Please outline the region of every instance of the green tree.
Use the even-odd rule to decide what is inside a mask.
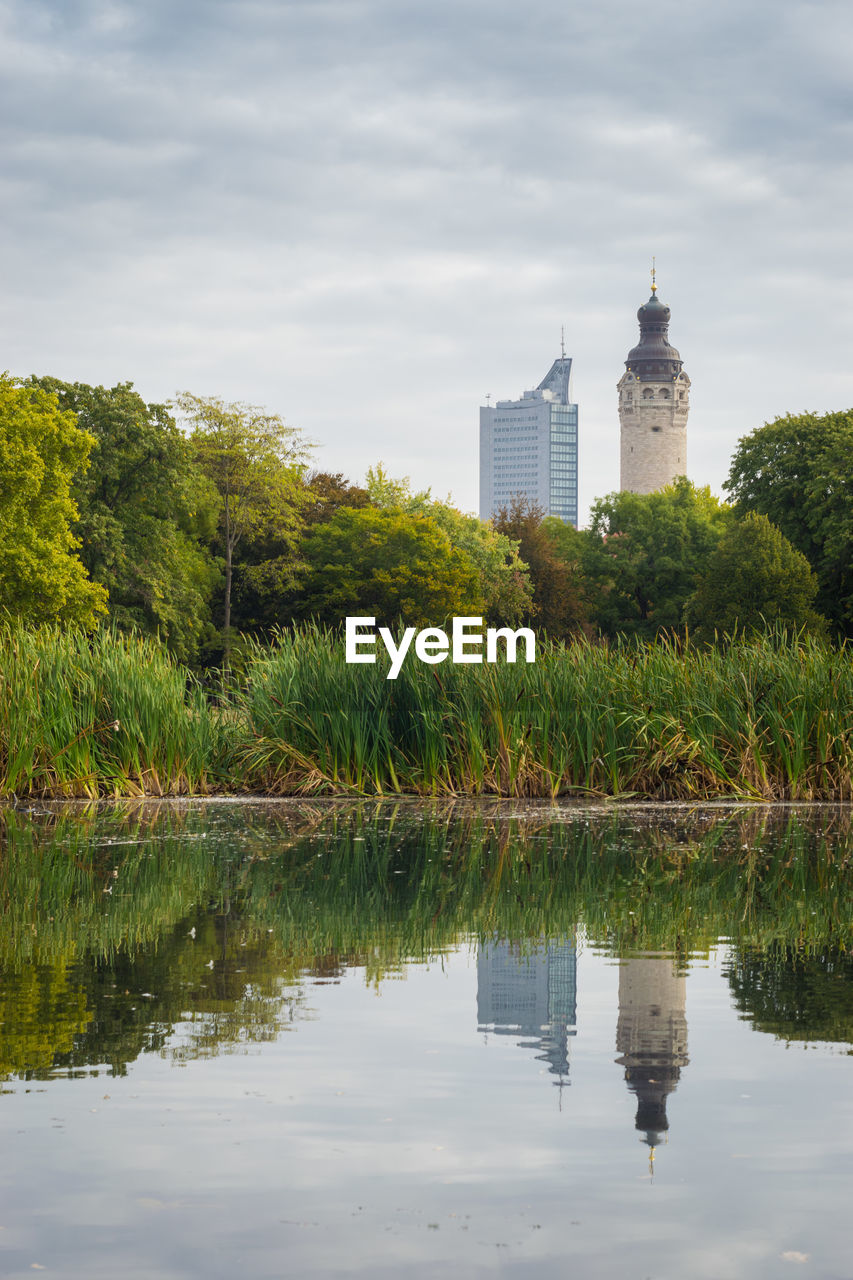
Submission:
[[[822,415],[811,413],[781,417],[740,439],[724,488],[729,491],[739,513],[754,511],[767,516],[810,562],[818,578],[817,609],[840,631],[853,636],[853,409]]]
[[[56,396],[36,387],[19,385],[5,373],[0,376],[0,607],[29,624],[60,621],[91,627],[106,607],[106,591],[89,580],[77,552],[78,542],[71,529],[78,512],[71,493],[72,475],[86,466],[93,439],[77,426],[73,414],[60,410]]]
[[[329,520],[340,507],[356,509],[371,505],[372,500],[366,488],[351,484],[341,473],[334,473],[315,471],[307,476],[305,482],[307,493],[303,513],[304,522],[309,527]]]
[[[494,520],[494,529],[518,544],[520,556],[528,566],[533,589],[533,600],[524,617],[543,629],[554,639],[565,638],[579,630],[585,617],[578,560],[571,562],[559,553],[557,538],[559,534],[552,525],[563,525],[562,521],[555,519],[546,524],[543,509],[518,495],[512,501],[509,508],[501,508]],[[573,535],[577,532],[569,526]]]
[[[303,614],[334,625],[347,615],[375,616],[380,625],[389,625],[401,617],[408,626],[440,625],[449,615],[484,613],[478,571],[468,556],[452,543],[443,530],[427,516],[367,507],[359,509],[340,508],[328,522],[313,527],[302,547],[309,569],[302,605]]]
[[[380,464],[367,472],[367,491],[373,504],[383,510],[395,510],[431,519],[444,533],[453,547],[459,550],[476,569],[483,614],[490,623],[514,623],[529,615],[532,598],[532,587],[527,565],[520,556],[518,542],[499,529],[473,515],[463,513],[450,503],[433,499],[429,490],[412,493],[408,477],[398,481],[390,478]]]
[[[759,630],[769,623],[779,621],[798,629],[804,627],[817,632],[825,629],[825,623],[812,607],[819,586],[807,560],[765,516],[749,512],[743,518],[732,522],[709,559],[705,571],[700,575],[696,592],[687,603],[685,617],[699,635],[710,638],[715,631],[725,632]]]
[[[129,382],[108,389],[43,377],[29,381],[56,395],[62,407],[76,414],[78,424],[94,438],[90,468],[76,477],[73,491],[79,511],[75,529],[81,539],[81,557],[92,579],[104,585],[109,594],[109,616],[121,630],[158,634],[180,660],[192,660],[206,636],[210,617],[209,600],[221,574],[206,545],[215,530],[219,497],[194,462],[188,444],[165,405],[147,404]]]
[[[274,530],[261,532],[246,542],[242,548],[240,569],[232,598],[232,625],[241,632],[271,634],[277,628],[300,616],[305,573],[307,568],[301,553],[301,541],[315,525],[327,522],[340,507],[357,508],[372,505],[366,489],[350,484],[342,473],[315,472],[304,477],[302,495],[299,504],[302,526],[297,552],[292,551],[292,536],[281,540]],[[286,582],[265,579],[256,566],[285,563],[291,571]]]
[[[214,483],[221,498],[220,526],[224,563],[223,629],[226,666],[231,658],[231,601],[236,552],[242,544],[274,538],[278,553],[245,566],[245,575],[263,592],[285,591],[295,581],[298,570],[297,545],[302,526],[300,512],[305,500],[303,478],[308,447],[296,429],[285,425],[281,418],[259,407],[240,403],[227,403],[215,397],[202,398],[185,391],[176,400],[192,428],[191,445],[204,474]]]
[[[605,635],[634,634],[651,638],[659,631],[681,627],[684,608],[724,531],[731,514],[706,488],[699,489],[682,476],[671,485],[648,495],[623,491],[598,500],[592,508],[592,525],[585,537],[583,568],[589,583],[591,614]]]

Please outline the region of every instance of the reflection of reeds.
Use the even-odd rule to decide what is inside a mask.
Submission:
[[[850,872],[852,814],[847,809],[767,810],[568,810],[538,805],[514,815],[499,804],[359,802],[321,806],[297,802],[256,804],[129,804],[120,809],[73,811],[29,819],[11,812],[4,819],[6,851],[0,870],[5,927],[0,940],[0,960],[9,963],[64,961],[88,952],[105,958],[153,943],[201,903],[237,922],[253,938],[272,933],[297,972],[324,957],[383,957],[382,965],[441,951],[467,936],[509,938],[521,942],[585,931],[588,937],[616,950],[703,950],[721,936],[764,947],[774,942],[799,949],[853,945],[853,890]]]
[[[853,948],[853,890],[850,868],[853,816],[847,808],[700,810],[635,806],[619,810],[492,802],[359,800],[343,802],[125,802],[116,807],[60,805],[53,811],[0,813],[0,895],[5,926],[0,935],[0,1019],[5,1027],[0,1076],[45,1074],[100,1063],[119,1074],[141,1052],[163,1052],[182,1059],[269,1040],[304,1009],[303,977],[333,978],[349,965],[361,966],[370,982],[404,972],[405,965],[467,942],[507,939],[521,952],[538,950],[546,940],[581,938],[612,953],[671,952],[681,963],[725,937],[732,942],[732,982],[744,1010],[761,1012],[761,990],[768,973],[791,1009],[783,1034],[808,1034],[812,1012],[795,1008],[803,981],[815,983],[829,1012],[820,1025],[847,1036],[853,1021],[841,991],[824,989],[836,958]]]

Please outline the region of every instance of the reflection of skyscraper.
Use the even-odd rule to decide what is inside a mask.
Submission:
[[[637,1097],[636,1129],[644,1131],[644,1141],[654,1148],[669,1125],[666,1113],[666,1097],[675,1090],[682,1067],[687,1064],[687,1024],[685,1015],[686,975],[678,973],[671,956],[648,955],[624,960],[620,964],[619,987],[619,1009],[616,1040],[617,1062],[625,1067],[625,1077],[629,1088]]]
[[[478,1029],[501,1035],[532,1038],[521,1042],[522,1046],[541,1050],[537,1057],[549,1064],[549,1071],[563,1079],[568,1073],[568,1037],[576,1034],[576,951],[574,942],[553,943],[525,955],[506,941],[482,943],[478,955],[478,984],[477,1007]]]

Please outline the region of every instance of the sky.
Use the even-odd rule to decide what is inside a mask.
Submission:
[[[784,413],[846,409],[853,405],[853,90],[853,7],[844,0],[723,0],[711,3],[544,0],[217,0],[0,0],[0,242],[3,369],[109,386],[130,380],[147,401],[167,401],[183,390],[266,406],[316,444],[315,465],[359,481],[375,462],[467,510],[477,509],[478,406],[537,385],[559,353],[562,326],[580,410],[580,511],[619,485],[616,381],[638,333],[636,309],[648,299],[653,255],[661,299],[672,308],[670,336],[692,381],[687,474],[719,493],[739,437]]]

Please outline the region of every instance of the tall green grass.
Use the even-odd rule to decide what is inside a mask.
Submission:
[[[219,750],[218,731],[204,692],[157,642],[104,630],[88,637],[79,632],[47,628],[32,632],[10,624],[0,625],[0,795],[85,796],[199,793],[207,790]]]
[[[808,638],[773,634],[713,648],[666,642],[602,646],[583,641],[542,647],[536,664],[431,666],[407,660],[396,681],[386,680],[387,664],[347,666],[341,643],[310,627],[252,651],[249,679],[239,698],[245,739],[236,744],[236,775],[248,788],[277,793],[350,792],[365,794],[473,794],[551,798],[570,793],[597,796],[649,796],[666,800],[737,796],[757,799],[848,800],[853,793],[853,665],[850,653]]]
[[[564,795],[685,800],[738,796],[761,800],[850,800],[853,796],[853,665],[850,652],[806,637],[771,634],[708,648],[679,643],[541,645],[536,664],[427,665],[409,657],[395,681],[386,680],[387,658],[372,665],[347,665],[341,637],[309,625],[266,646],[248,641],[244,676],[213,707],[196,680],[155,642],[104,631],[90,637],[48,629],[32,632],[8,625],[0,628],[0,797],[35,795],[78,796],[203,793],[211,790],[273,794],[464,795],[555,798]]]

